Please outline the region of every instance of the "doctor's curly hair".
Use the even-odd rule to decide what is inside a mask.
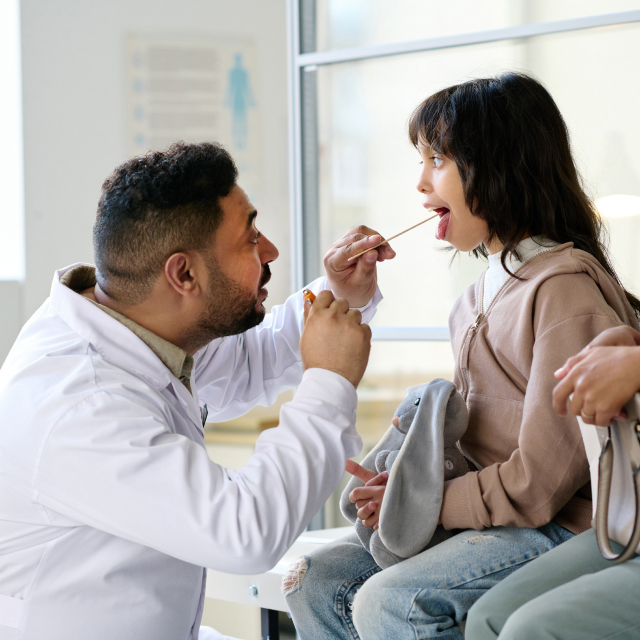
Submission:
[[[199,251],[210,247],[212,238],[222,219],[222,210],[218,199],[228,196],[236,183],[238,172],[232,157],[221,145],[210,142],[191,144],[179,142],[162,151],[152,151],[142,156],[131,158],[116,168],[103,183],[93,233],[97,283],[110,297],[126,305],[138,304],[149,295],[169,256],[177,252],[191,250]]]

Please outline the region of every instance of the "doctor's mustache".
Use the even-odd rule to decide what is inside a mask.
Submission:
[[[263,287],[268,283],[271,278],[271,271],[268,263],[266,263],[263,267],[263,269],[261,279],[259,284],[259,288]]]

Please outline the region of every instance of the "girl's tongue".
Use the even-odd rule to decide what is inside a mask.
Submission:
[[[446,232],[449,224],[450,216],[450,211],[446,208],[442,208],[435,211],[441,215],[436,232],[436,239],[441,240],[445,239]]]

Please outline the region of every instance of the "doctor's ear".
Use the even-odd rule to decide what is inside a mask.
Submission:
[[[200,296],[204,288],[206,266],[201,256],[194,252],[179,252],[171,255],[165,263],[164,270],[164,275],[169,285],[179,294],[186,297],[194,298]]]

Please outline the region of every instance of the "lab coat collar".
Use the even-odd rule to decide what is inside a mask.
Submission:
[[[171,385],[179,401],[187,410],[190,418],[201,428],[200,414],[197,391],[192,387],[192,396],[184,386],[170,371],[150,348],[126,326],[100,309],[90,301],[61,283],[60,279],[67,271],[78,266],[93,266],[82,263],[76,263],[55,272],[52,284],[50,300],[53,311],[63,319],[76,333],[89,342],[104,359],[122,368],[141,375],[153,386],[161,390]]]

